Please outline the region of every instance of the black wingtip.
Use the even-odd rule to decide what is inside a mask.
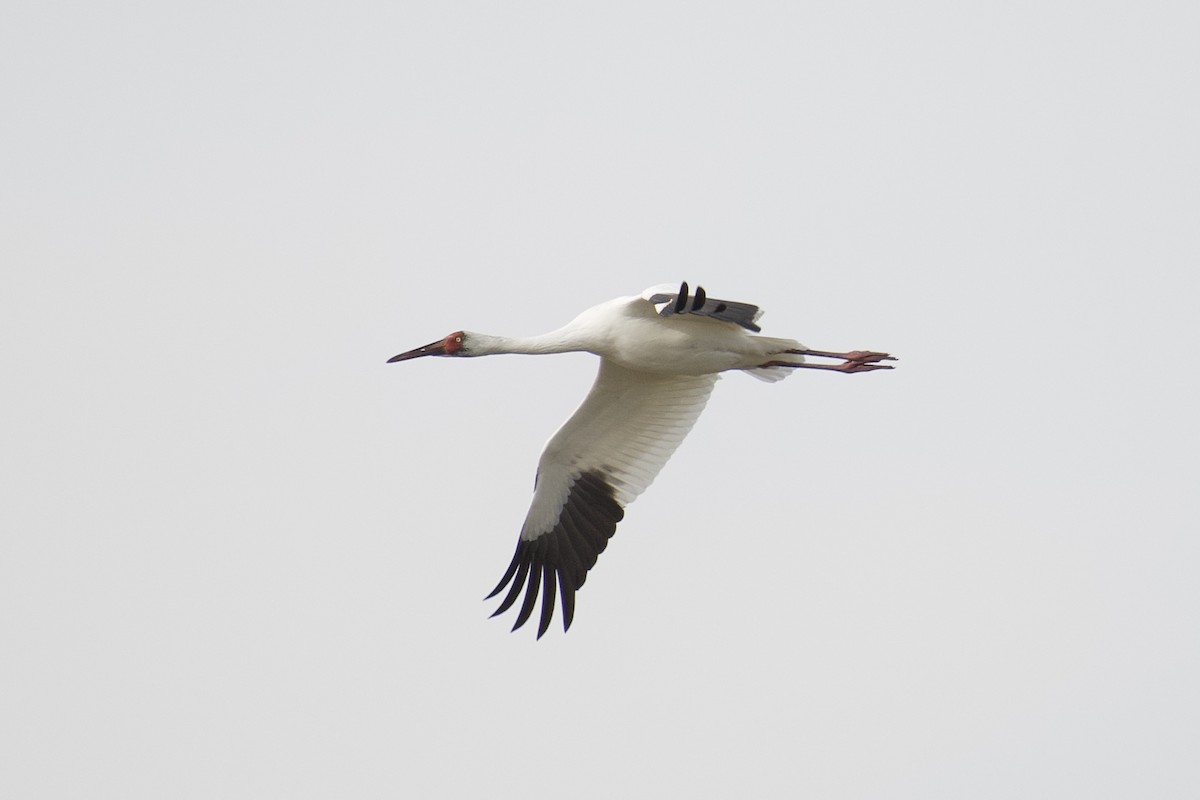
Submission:
[[[546,567],[540,560],[535,560],[529,572],[524,600],[522,604],[516,621],[512,629],[514,631],[524,625],[530,617],[536,605],[543,579],[543,573]]]
[[[506,587],[517,571],[521,561],[521,548],[519,540],[518,545],[509,566],[501,580],[491,592],[484,599],[485,601],[496,596]]]
[[[505,611],[513,605],[520,594],[521,590],[525,587],[526,579],[530,569],[530,560],[527,553],[523,553],[519,551],[515,558],[519,558],[519,566],[513,579],[512,585],[500,606],[492,616],[495,616]]]
[[[548,565],[543,572],[542,605],[537,636],[538,640],[550,627],[555,607],[557,575],[555,569]],[[551,551],[555,550],[554,540],[549,540],[549,547]]]
[[[564,634],[568,631],[572,623],[574,614],[574,595],[575,589],[569,588],[564,581],[560,587],[563,628]]]
[[[685,310],[687,302],[689,288],[686,281],[681,283],[680,289],[678,293],[674,310],[677,313],[681,313]]]
[[[588,573],[607,546],[625,512],[615,497],[615,490],[601,473],[582,472],[570,486],[567,501],[560,513],[560,518],[554,529],[533,540],[519,540],[513,557],[504,576],[487,599],[497,596],[507,587],[508,591],[500,605],[490,616],[495,618],[513,607],[525,593],[512,631],[516,631],[532,618],[539,600],[541,604],[536,633],[537,640],[547,633],[552,624],[556,604],[560,606],[564,633],[570,629],[575,615],[576,593],[583,585]]]
[[[694,311],[703,308],[706,300],[706,294],[703,287],[698,286],[696,292],[692,305],[692,310]]]

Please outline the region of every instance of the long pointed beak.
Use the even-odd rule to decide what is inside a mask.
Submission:
[[[388,359],[387,363],[391,363],[408,360],[425,356],[443,356],[447,355],[445,339],[437,341],[415,349],[399,354]]]

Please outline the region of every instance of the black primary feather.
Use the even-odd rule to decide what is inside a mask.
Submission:
[[[659,313],[663,317],[675,314],[691,314],[708,317],[735,324],[756,333],[762,331],[756,320],[761,316],[760,308],[752,304],[708,298],[703,287],[698,287],[690,307],[688,307],[688,285],[684,281],[677,295],[663,294],[655,294],[648,299],[654,305],[666,303]]]
[[[502,579],[485,599],[490,599],[508,587],[509,591],[492,617],[511,609],[524,589],[525,593],[513,630],[518,629],[531,618],[540,593],[542,601],[537,638],[541,637],[548,629],[552,619],[557,597],[561,597],[563,628],[568,631],[574,616],[576,591],[584,584],[587,574],[606,547],[624,513],[612,488],[599,472],[586,472],[579,475],[568,491],[568,495],[554,528],[532,540],[519,540],[512,560]]]

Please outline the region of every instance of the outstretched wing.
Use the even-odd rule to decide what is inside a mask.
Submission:
[[[662,306],[659,312],[662,317],[674,314],[692,314],[711,317],[720,320],[733,323],[756,333],[762,330],[756,323],[763,313],[759,307],[751,304],[708,298],[703,288],[698,286],[694,296],[689,296],[688,284],[683,281],[678,292],[673,294],[661,292],[651,294],[646,299],[656,306]]]
[[[526,592],[513,631],[530,618],[541,590],[542,602],[538,639],[547,631],[553,615],[557,590],[561,597],[564,632],[570,627],[574,612],[574,597],[623,516],[623,508],[648,487],[692,427],[704,407],[716,381],[717,375],[685,376],[653,374],[630,370],[605,359],[590,393],[576,412],[549,441],[539,461],[534,497],[509,568],[489,598],[511,585],[495,616],[511,608],[524,588]]]

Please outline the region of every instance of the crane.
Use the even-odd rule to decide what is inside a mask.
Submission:
[[[428,356],[471,357],[499,354],[542,354],[586,351],[601,357],[598,375],[583,403],[546,444],[537,468],[534,495],[511,562],[487,600],[510,588],[492,617],[507,611],[525,591],[513,632],[525,624],[535,610],[540,590],[542,601],[537,639],[551,626],[557,594],[561,599],[563,631],[568,631],[574,617],[575,597],[624,515],[624,508],[648,487],[692,427],[704,407],[720,373],[736,369],[768,382],[776,382],[799,368],[855,373],[894,368],[880,362],[896,360],[887,353],[868,351],[833,352],[808,349],[795,340],[758,336],[761,309],[751,304],[709,298],[701,286],[691,295],[686,281],[678,289],[664,285],[652,287],[637,296],[616,298],[586,310],[565,326],[542,335],[516,338],[460,330],[436,341],[389,358],[389,364]],[[808,362],[811,356],[836,359],[841,363]]]

